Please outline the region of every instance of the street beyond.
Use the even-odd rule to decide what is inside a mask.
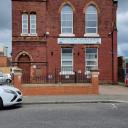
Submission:
[[[17,108],[13,108],[7,109],[0,111],[0,128],[127,128],[128,126],[128,104],[122,103],[78,103],[76,104],[36,104],[24,105],[21,107]]]

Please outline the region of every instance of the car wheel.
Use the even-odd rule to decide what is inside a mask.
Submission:
[[[9,79],[6,80],[7,83],[11,83],[11,80]]]
[[[0,109],[4,108],[3,107],[3,102],[1,98],[0,99]]]

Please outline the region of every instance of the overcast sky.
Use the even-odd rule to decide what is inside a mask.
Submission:
[[[120,56],[124,56],[128,57],[128,0],[117,0],[119,1],[118,8],[117,18],[118,32],[118,55]],[[0,46],[7,46],[8,48],[8,53],[11,53],[11,38],[12,40],[11,35],[11,0],[0,0]]]

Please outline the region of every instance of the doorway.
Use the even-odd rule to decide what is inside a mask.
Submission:
[[[22,74],[23,82],[30,82],[30,67],[31,69],[30,57],[28,56],[29,55],[23,54],[19,56],[18,61],[18,67],[22,69]]]

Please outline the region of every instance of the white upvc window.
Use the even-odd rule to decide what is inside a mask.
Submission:
[[[73,52],[72,48],[62,48],[61,51],[61,74],[72,74],[73,72]]]
[[[98,34],[98,16],[96,7],[92,5],[88,6],[88,7],[85,14],[85,35],[94,35]]]
[[[30,17],[30,34],[35,35],[36,33],[36,14],[31,14]]]
[[[68,35],[73,34],[73,12],[72,8],[68,5],[64,5],[61,11],[61,34],[70,34]]]
[[[98,69],[98,49],[96,48],[86,48],[86,50],[85,55],[86,53],[85,58],[85,62],[86,66],[85,64],[86,71],[94,70]]]
[[[28,34],[28,14],[22,14],[22,34]]]

